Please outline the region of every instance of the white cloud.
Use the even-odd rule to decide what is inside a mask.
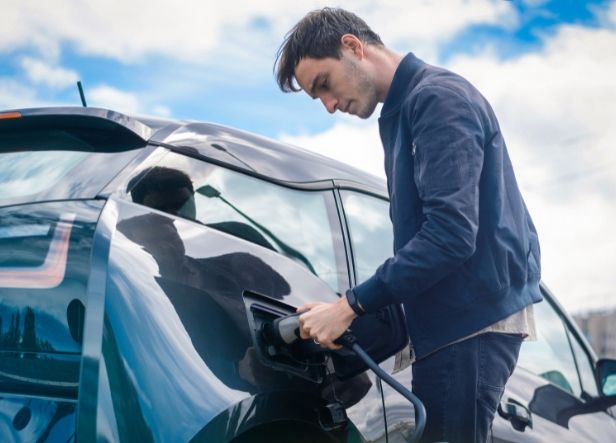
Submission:
[[[613,2],[610,6],[608,10],[608,16],[610,20],[612,25],[616,26],[616,2]]]
[[[568,310],[578,311],[616,304],[616,233],[612,225],[616,217],[616,151],[613,146],[616,135],[616,57],[616,29],[594,29],[577,26],[562,26],[554,36],[546,38],[543,50],[508,60],[501,60],[489,52],[476,56],[461,56],[452,60],[448,67],[470,79],[491,102],[497,112],[522,190],[540,235],[542,245],[544,280]],[[342,122],[322,134],[294,137],[284,135],[283,139],[355,165],[370,172],[382,175],[382,157],[377,127],[374,122],[356,126]],[[616,18],[616,5],[610,11]]]
[[[0,109],[4,110],[31,107],[42,106],[41,100],[36,97],[35,91],[18,81],[12,78],[0,77]]]
[[[31,57],[22,57],[20,60],[20,64],[26,75],[33,83],[40,84],[44,84],[56,88],[63,88],[76,83],[78,79],[78,75],[75,71],[56,66],[53,66],[41,60],[35,59]]]
[[[50,57],[56,57],[62,45],[67,43],[83,53],[111,57],[130,63],[148,54],[163,54],[171,57],[198,62],[209,55],[212,50],[238,35],[251,33],[259,38],[241,38],[251,47],[264,51],[263,37],[255,23],[263,24],[269,38],[279,40],[307,11],[328,5],[326,0],[291,2],[284,0],[257,2],[249,0],[237,0],[233,2],[208,2],[193,0],[178,3],[161,0],[113,0],[102,2],[85,2],[78,0],[59,0],[52,2],[41,0],[4,0],[0,30],[0,50],[9,51],[26,46],[33,47]],[[515,23],[517,16],[514,8],[507,2],[496,0],[453,0],[442,2],[384,0],[360,2],[342,1],[338,4],[357,13],[385,38],[402,43],[412,41],[421,46],[444,41],[470,24],[487,23],[499,26]],[[438,25],[435,25],[434,17],[438,17]]]
[[[420,52],[427,60],[436,59],[436,52],[439,43],[449,41],[457,33],[472,25],[492,25],[497,27],[512,28],[518,24],[518,15],[516,10],[510,2],[502,1],[481,0],[467,1],[463,0],[435,1],[416,1],[402,2],[398,0],[387,0],[374,4],[367,5],[363,10],[358,9],[359,14],[365,11],[364,17],[371,27],[380,33],[386,44],[404,50],[411,48],[415,51]]]
[[[554,200],[544,194],[526,192],[525,198],[539,232],[542,250],[543,280],[550,288],[568,310],[575,312],[616,306],[616,274],[614,270],[616,263],[616,236],[612,221],[616,219],[616,208],[599,194],[590,192],[585,196],[579,195],[568,200]],[[571,186],[566,186],[563,192],[566,193]]]
[[[167,106],[155,102],[152,96],[123,91],[105,84],[101,84],[91,88],[86,88],[85,95],[88,106],[105,108],[131,115],[144,115],[166,117],[170,117],[173,111]],[[28,83],[14,78],[0,77],[0,110],[32,108],[38,107],[75,106],[75,101],[69,102],[58,100],[51,101],[40,97],[36,89],[31,87]],[[76,101],[78,99],[78,95],[74,95]]]
[[[142,96],[134,93],[123,91],[105,84],[102,84],[85,91],[86,99],[88,106],[105,108],[129,115],[154,115],[162,117],[167,117],[171,116],[171,112],[170,108],[162,104],[152,103],[148,97]]]
[[[120,90],[107,85],[99,85],[86,92],[86,100],[89,106],[107,108],[112,109],[118,112],[130,114],[134,114],[138,112],[139,108],[139,102],[136,95],[126,92]]]
[[[282,141],[293,144],[320,154],[340,161],[384,178],[383,155],[377,126],[374,121],[356,122],[341,121],[325,132],[315,135],[293,135],[285,134],[280,137]]]
[[[80,55],[105,57],[133,64],[148,63],[149,57],[169,57],[171,67],[176,59],[182,71],[158,83],[156,91],[140,93],[141,106],[122,90],[101,89],[97,91],[86,90],[86,99],[119,106],[128,112],[136,107],[140,113],[170,116],[169,108],[152,108],[160,101],[194,90],[196,83],[211,89],[222,83],[236,82],[258,85],[270,80],[275,52],[287,31],[308,11],[328,5],[328,0],[305,0],[290,2],[285,0],[218,2],[192,0],[176,3],[163,0],[111,0],[103,2],[85,2],[78,0],[28,0],[4,0],[0,17],[0,52],[35,54],[22,58],[22,65],[34,87],[42,83],[57,88],[67,87],[76,81],[77,73],[59,65],[62,53],[68,48]],[[429,62],[435,60],[439,44],[470,24],[482,22],[497,24],[515,20],[516,15],[509,3],[498,0],[450,1],[446,7],[440,2],[417,0],[401,2],[395,0],[354,2],[343,0],[338,5],[354,11],[368,22],[389,43],[423,52]],[[15,103],[17,108],[44,102],[43,94],[20,94],[25,100],[10,99],[14,92],[8,97],[0,99],[0,103]],[[165,68],[156,70],[148,80],[156,82],[156,77]],[[434,16],[440,17],[438,26],[433,25]],[[56,99],[52,104],[61,104]]]
[[[3,1],[3,16],[0,31],[0,50],[8,51],[25,46],[35,47],[44,52],[53,51],[65,43],[72,45],[81,53],[105,56],[130,62],[147,54],[152,53],[196,61],[221,43],[223,31],[234,24],[247,24],[252,17],[260,15],[274,15],[277,10],[283,13],[292,11],[292,5],[282,1],[269,2],[262,8],[260,4],[246,0],[231,2],[214,3],[194,0],[179,3],[162,0],[134,0],[127,2],[116,0],[101,2],[85,2],[78,0],[61,0],[50,2],[39,0],[24,2],[20,0]]]
[[[162,117],[171,117],[171,111],[169,107],[162,105],[155,105],[151,107],[151,113],[154,115]]]

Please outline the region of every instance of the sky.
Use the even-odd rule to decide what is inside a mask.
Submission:
[[[237,127],[310,149],[384,177],[382,149],[378,135],[377,112],[367,121],[340,114],[329,115],[320,104],[303,93],[282,94],[273,77],[273,59],[288,30],[308,11],[325,6],[339,6],[357,13],[380,35],[386,46],[402,54],[411,52],[428,63],[439,65],[465,76],[488,98],[497,113],[523,195],[538,230],[542,249],[543,280],[569,312],[578,313],[616,307],[616,149],[616,0],[468,0],[360,0],[340,2],[271,0],[262,1],[160,0],[3,0],[0,21],[0,110],[46,106],[80,105],[76,81],[82,80],[88,105],[113,109],[124,113],[209,121]]]

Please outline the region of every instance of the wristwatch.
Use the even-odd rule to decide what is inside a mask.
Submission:
[[[352,289],[350,289],[346,291],[346,298],[348,303],[351,308],[356,314],[357,316],[361,316],[366,313],[363,307],[357,298],[356,295]]]

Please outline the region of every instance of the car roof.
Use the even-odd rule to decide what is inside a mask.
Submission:
[[[341,162],[298,147],[248,132],[214,123],[127,115],[106,109],[86,107],[51,107],[15,110],[0,112],[0,130],[9,124],[20,125],[22,134],[31,129],[58,127],[64,129],[78,127],[83,132],[88,125],[100,131],[101,126],[113,131],[119,141],[123,137],[134,145],[135,139],[207,158],[253,174],[288,183],[308,183],[334,180],[335,185],[342,188],[359,188],[383,197],[387,196],[385,180]],[[2,115],[19,114],[20,118],[5,122]]]

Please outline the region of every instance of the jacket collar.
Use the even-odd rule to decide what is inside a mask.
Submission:
[[[381,111],[380,117],[384,117],[390,114],[396,113],[399,109],[402,103],[407,96],[407,92],[415,86],[419,80],[417,74],[425,64],[423,61],[418,58],[412,53],[408,53],[401,61],[395,72]]]

